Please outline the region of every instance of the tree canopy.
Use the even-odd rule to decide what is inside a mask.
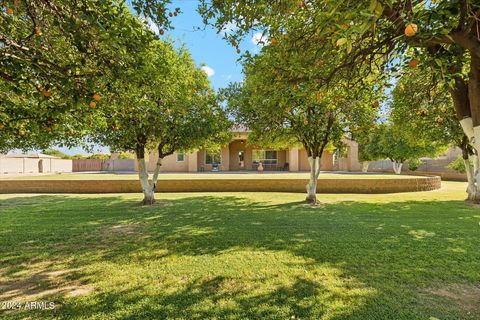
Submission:
[[[323,67],[334,64],[336,59],[335,51],[333,45],[321,53],[296,47],[294,43],[282,40],[265,45],[259,54],[246,60],[244,64],[245,80],[243,84],[233,85],[225,92],[229,94],[228,104],[233,111],[238,122],[242,123],[252,130],[251,134],[256,140],[269,145],[281,143],[299,144],[306,150],[311,166],[311,179],[309,183],[307,201],[316,202],[315,190],[320,169],[320,160],[327,145],[340,146],[348,131],[357,127],[356,120],[363,119],[365,114],[375,114],[380,102],[374,98],[379,94],[368,77],[359,79],[345,70],[336,74],[331,85],[327,86],[318,73]],[[284,39],[288,38],[288,34],[284,34]]]
[[[195,65],[188,51],[174,48],[172,41],[155,40],[136,48],[137,54],[131,57],[135,60],[135,68],[127,68],[117,74],[117,78],[111,84],[116,96],[111,98],[111,105],[104,109],[102,120],[95,133],[95,141],[117,151],[131,151],[135,153],[139,163],[139,171],[146,198],[145,204],[154,202],[153,193],[163,158],[176,152],[187,151],[198,148],[209,141],[219,142],[223,140],[230,125],[224,111],[220,106],[205,73]],[[145,153],[154,149],[159,157],[156,169],[151,183],[148,182],[148,175],[145,162]]]
[[[347,69],[359,76],[363,73],[376,74],[383,81],[394,73],[404,70],[403,65],[430,67],[435,70],[444,83],[444,88],[450,92],[456,111],[457,118],[460,122],[470,144],[478,153],[480,148],[480,4],[475,0],[418,1],[404,0],[373,0],[339,2],[332,0],[306,0],[273,2],[261,0],[255,2],[230,0],[210,2],[203,0],[200,9],[203,19],[220,30],[228,24],[235,24],[237,30],[224,36],[234,47],[252,30],[260,30],[271,44],[282,43],[285,37],[298,49],[320,53],[329,51],[328,47],[333,46],[337,49],[335,63],[319,68],[315,71],[323,85],[328,86],[340,71]],[[475,198],[480,198],[480,188],[477,189]],[[480,182],[480,169],[475,179]],[[249,60],[250,55],[245,52],[244,57]]]
[[[52,143],[71,146],[80,143],[97,121],[99,114],[97,110],[109,102],[109,98],[115,95],[111,83],[124,68],[135,68],[131,63],[131,56],[136,46],[152,41],[156,37],[139,18],[135,17],[124,1],[109,2],[94,0],[75,2],[62,0],[51,2],[32,0],[30,1],[8,1],[2,6],[0,25],[0,132],[1,139],[0,148],[3,152],[13,148],[31,149],[36,148],[45,148]],[[170,26],[167,8],[169,1],[148,1],[138,0],[131,3],[137,12],[165,28]],[[175,10],[175,16],[180,11]]]

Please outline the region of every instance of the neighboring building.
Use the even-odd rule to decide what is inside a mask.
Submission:
[[[232,130],[234,137],[232,141],[218,152],[210,152],[202,147],[198,152],[188,153],[178,153],[165,157],[162,163],[161,172],[168,172],[230,171],[256,171],[259,163],[261,161],[265,171],[289,171],[294,172],[310,170],[306,151],[302,148],[298,148],[294,147],[285,149],[264,149],[249,145],[247,145],[248,131],[241,127],[237,127]],[[335,155],[325,150],[322,156],[321,166],[322,170],[329,171],[359,171],[361,167],[357,159],[358,148],[355,142],[350,141],[346,141],[347,147],[347,158],[341,159],[335,159]],[[156,152],[151,152],[147,160],[148,162],[148,171],[154,171],[158,155]]]
[[[40,173],[69,172],[72,172],[72,160],[66,160],[53,156],[37,153],[30,154],[9,154],[0,156],[0,174],[17,174]]]

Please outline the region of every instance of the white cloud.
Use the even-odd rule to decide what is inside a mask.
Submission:
[[[257,32],[252,36],[251,41],[254,45],[261,46],[265,45],[269,43],[268,38],[265,36],[264,36],[262,32]]]
[[[153,32],[158,35],[159,33],[159,28],[157,24],[149,17],[145,19],[145,23],[146,22],[148,28]]]
[[[212,68],[206,65],[205,65],[201,67],[201,71],[202,69],[207,75],[209,77],[213,76],[215,74],[215,70]]]

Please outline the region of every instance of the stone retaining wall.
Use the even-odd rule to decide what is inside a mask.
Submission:
[[[307,180],[299,179],[195,179],[193,180],[160,180],[157,184],[157,192],[293,192],[304,193]],[[139,181],[135,180],[0,180],[0,193],[140,193],[141,189]],[[393,179],[321,179],[318,183],[317,193],[385,193],[427,191],[438,189],[442,186],[440,177],[417,177]]]

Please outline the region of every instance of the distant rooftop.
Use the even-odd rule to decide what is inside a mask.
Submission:
[[[8,154],[3,157],[10,158],[42,158],[55,159],[59,159],[59,157],[48,155],[40,153],[31,153],[27,154]]]
[[[243,133],[250,132],[250,130],[245,126],[240,124],[236,124],[234,125],[233,125],[230,131],[236,133]]]

